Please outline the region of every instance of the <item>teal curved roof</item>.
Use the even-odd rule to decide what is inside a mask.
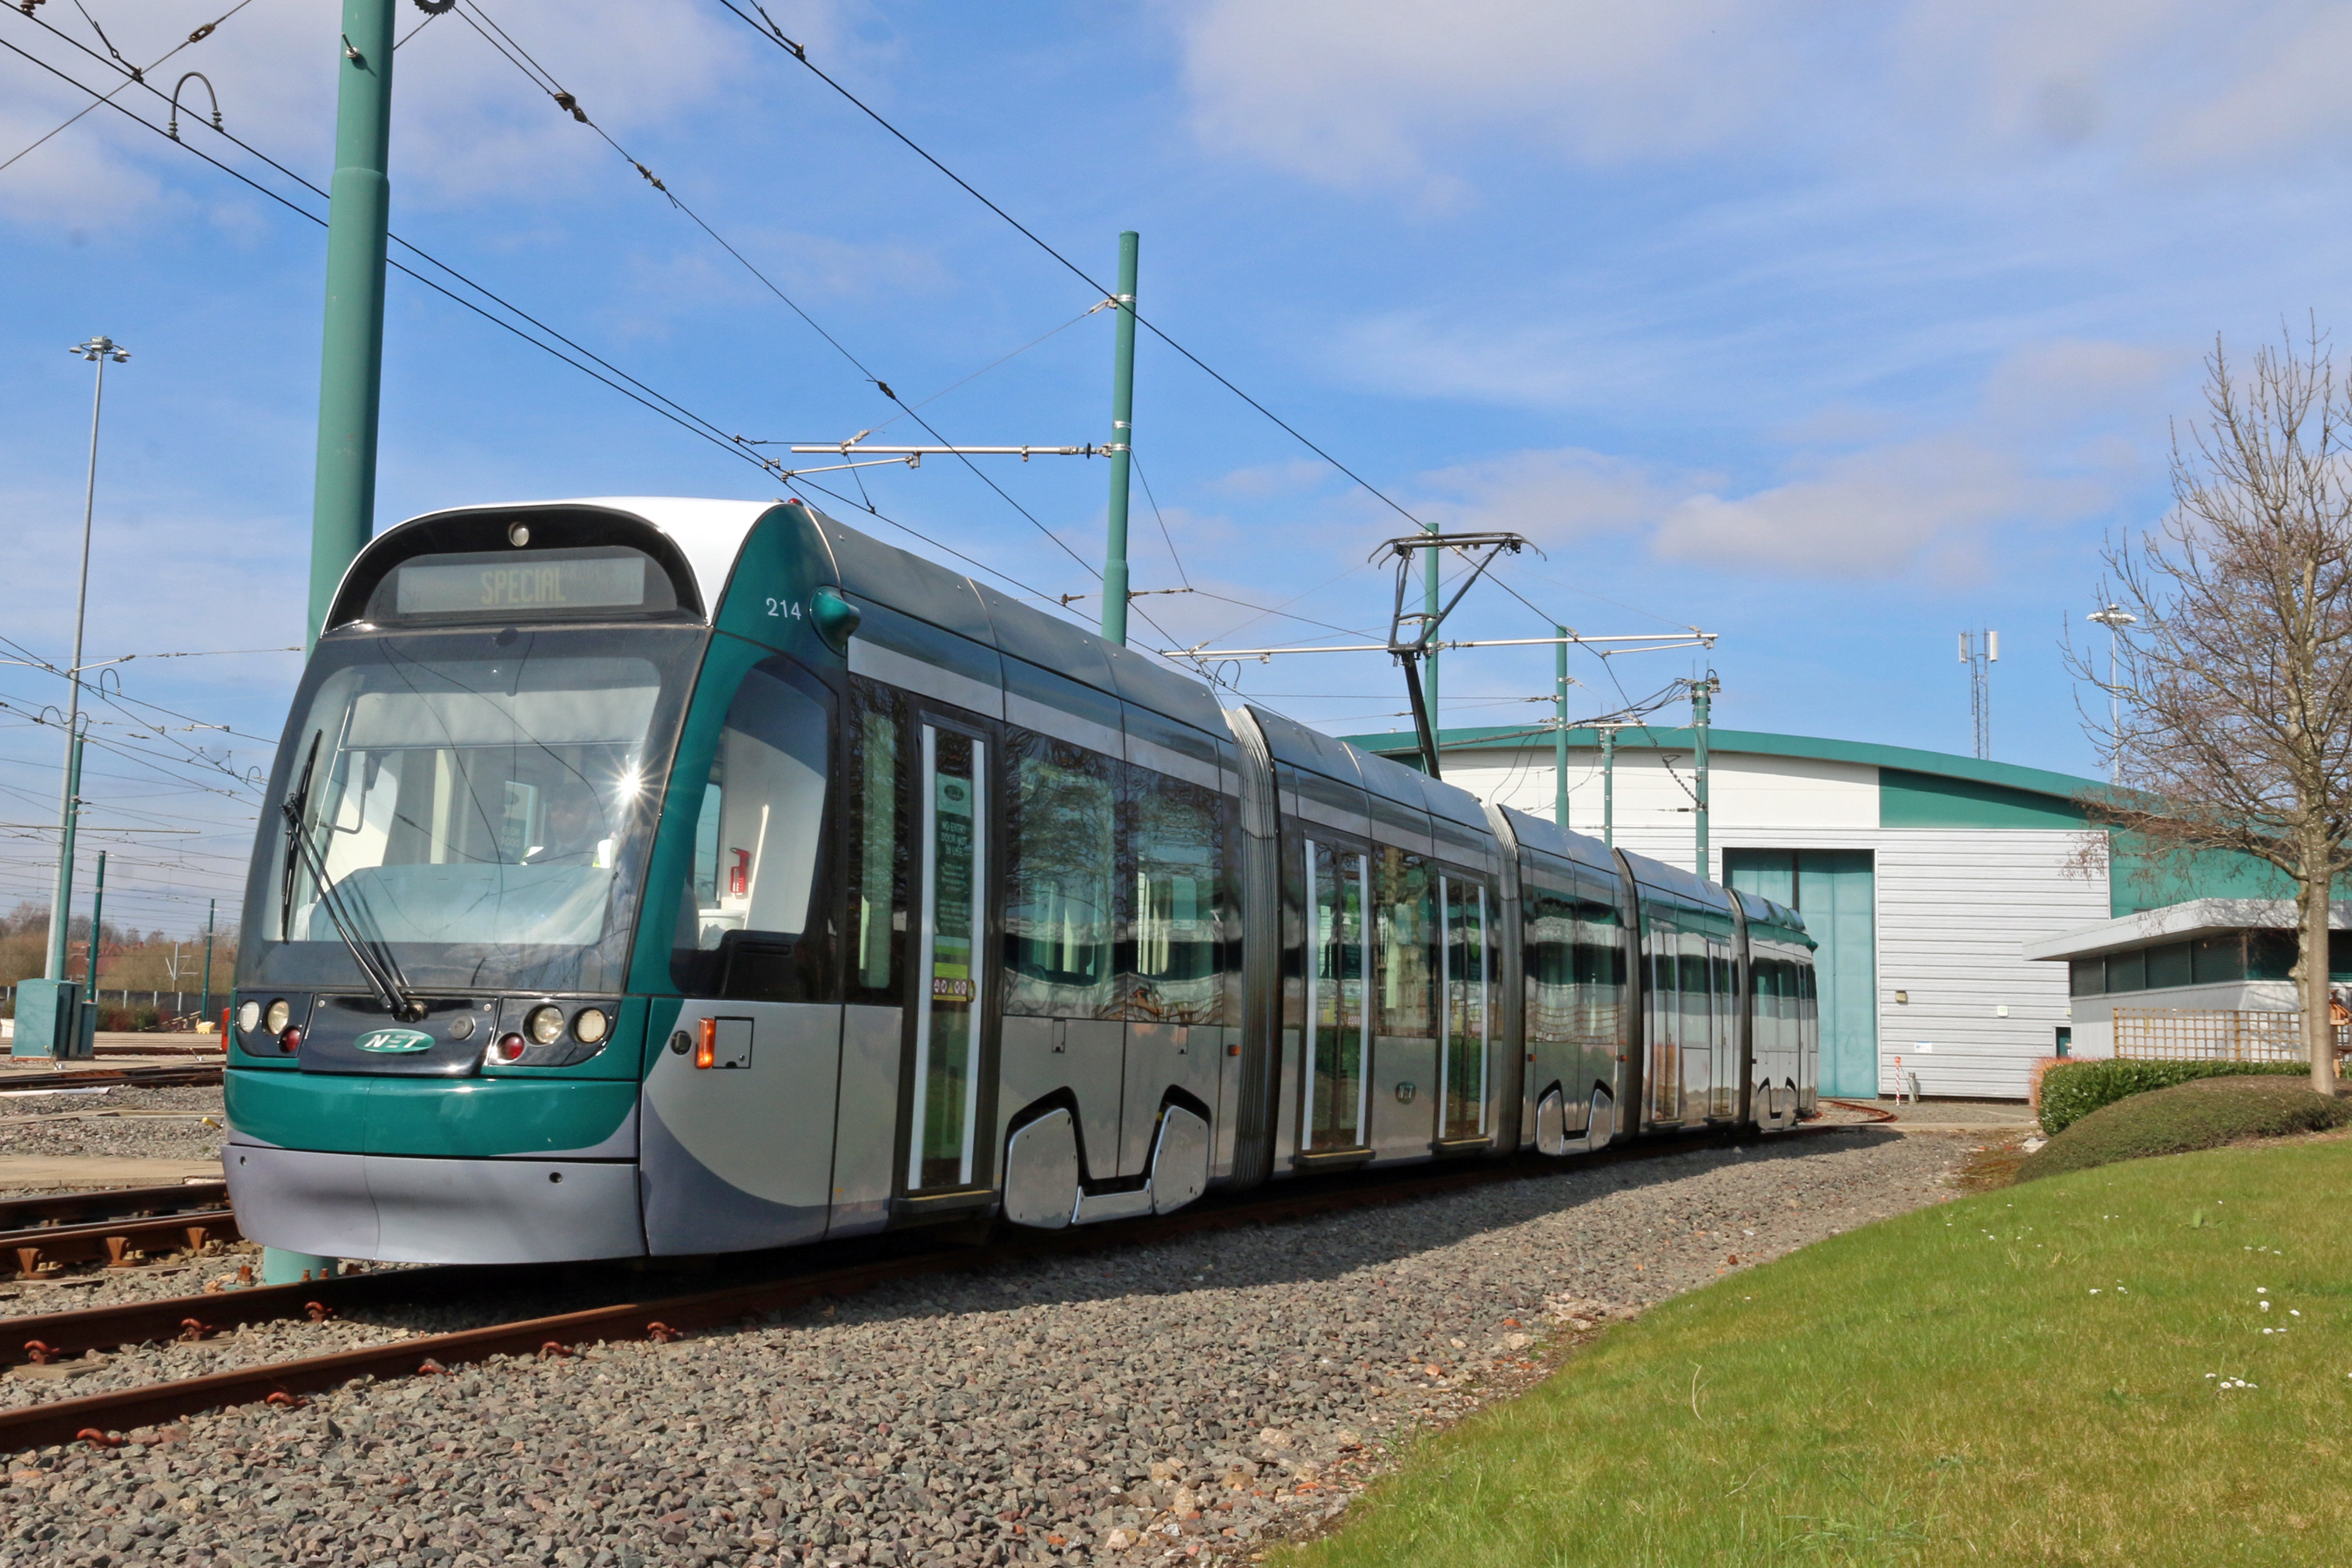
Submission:
[[[2102,781],[2021,765],[1887,744],[1711,727],[1708,732],[1710,750],[1859,764],[2072,800],[2108,789]],[[1553,731],[1522,727],[1444,729],[1439,732],[1441,752],[1450,755],[1481,751],[1537,749],[1551,745]],[[1694,744],[1693,730],[1681,726],[1629,727],[1619,731],[1619,747],[1632,750],[1690,750]],[[1418,742],[1410,731],[1342,738],[1362,750],[1390,756],[1418,752]],[[1601,732],[1582,728],[1569,731],[1570,745],[1579,748],[1598,748]]]

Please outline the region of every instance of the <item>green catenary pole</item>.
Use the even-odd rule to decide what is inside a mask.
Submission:
[[[1101,632],[1106,640],[1124,644],[1127,639],[1129,579],[1128,547],[1136,323],[1135,316],[1139,237],[1135,230],[1121,233],[1114,375],[1112,434],[1108,447],[1111,461]]]
[[[308,634],[315,643],[343,573],[372,535],[377,457],[389,195],[388,153],[394,0],[343,0],[334,173],[331,179]]]
[[[1440,603],[1441,551],[1433,547],[1424,552],[1424,586],[1425,634],[1433,645],[1424,660],[1424,700],[1431,735],[1442,748],[1442,729],[1439,710],[1439,657],[1434,645]],[[1439,530],[1434,524],[1426,526],[1426,531],[1436,533]]]
[[[102,934],[102,910],[107,863],[107,851],[100,851],[97,859],[93,906],[92,929],[86,965],[86,983],[92,1004],[96,1004]]]
[[[67,980],[72,876],[79,807],[79,784],[83,757],[84,737],[78,731],[73,737],[69,752],[58,888],[53,901],[53,914],[46,977],[57,981]]]
[[[1603,729],[1601,736],[1603,786],[1603,844],[1613,848],[1613,767],[1617,733],[1616,728],[1612,725]]]
[[[1708,827],[1709,727],[1712,692],[1715,687],[1711,677],[1692,682],[1692,693],[1696,783],[1694,797],[1696,833],[1695,851],[1696,874],[1703,879],[1710,879]]]
[[[1556,825],[1564,830],[1569,827],[1568,742],[1568,643],[1563,639],[1557,647],[1556,680],[1556,710],[1555,766],[1556,770],[1555,813]],[[1568,627],[1556,626],[1557,635],[1564,639],[1570,635]]]
[[[203,994],[199,1012],[199,1019],[208,1018],[210,1011],[211,983],[217,899],[209,900],[203,971]]]

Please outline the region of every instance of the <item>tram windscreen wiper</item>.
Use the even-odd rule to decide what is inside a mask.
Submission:
[[[290,941],[297,858],[314,882],[320,904],[373,989],[381,996],[394,1017],[414,1023],[425,1016],[425,1008],[416,999],[387,942],[363,940],[356,933],[354,922],[306,828],[313,771],[323,732],[315,731],[299,782],[281,807],[286,822],[286,837],[290,853],[281,890],[281,929]]]

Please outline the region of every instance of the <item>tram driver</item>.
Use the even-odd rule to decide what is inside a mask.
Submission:
[[[611,868],[614,841],[607,815],[592,786],[575,777],[551,790],[551,797],[542,813],[539,843],[530,846],[521,863],[532,866],[569,866],[605,869]]]

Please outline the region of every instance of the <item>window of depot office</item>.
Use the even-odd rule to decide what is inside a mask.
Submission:
[[[2283,930],[2252,930],[2183,940],[2098,957],[2074,959],[2070,964],[2070,991],[2075,997],[2116,994],[2231,982],[2289,980],[2300,949],[2298,932]],[[2337,931],[2329,934],[2330,981],[2352,980],[2352,932]]]

